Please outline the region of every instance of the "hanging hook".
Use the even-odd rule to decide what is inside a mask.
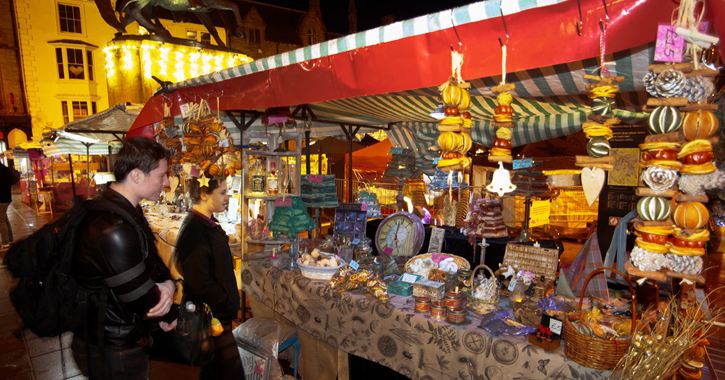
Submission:
[[[581,0],[577,0],[577,3],[579,15],[579,21],[575,23],[576,25],[577,32],[578,36],[581,36],[582,34],[583,28],[583,24],[581,8]]]
[[[505,20],[505,19],[502,8],[503,0],[501,0],[500,3],[499,10],[500,8],[501,16],[502,20],[506,34],[506,43],[504,44],[500,35],[499,35],[498,39],[500,44],[502,47],[508,44],[509,40],[509,34]]]
[[[456,27],[453,16],[453,9],[451,9],[451,21],[453,28],[454,31],[458,40],[459,53],[462,49],[462,42],[458,33]],[[451,50],[454,51],[455,51],[452,43],[451,45]]]
[[[610,19],[608,12],[606,1],[607,0],[602,0],[605,12],[605,17],[604,22],[601,18],[599,21],[600,31],[605,32],[607,28],[608,22]]]
[[[217,98],[220,98],[224,96],[224,92],[220,85],[216,82],[215,81],[211,83],[217,86],[216,87],[219,89],[220,93],[220,95],[216,95],[216,92],[210,93],[212,97],[213,96]]]

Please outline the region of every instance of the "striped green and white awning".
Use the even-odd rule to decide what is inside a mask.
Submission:
[[[564,2],[566,0],[521,0],[509,1],[489,0],[431,14],[334,39],[254,61],[218,72],[190,79],[171,85],[169,89],[174,90],[180,88],[214,83],[254,73],[283,67],[362,48],[447,29],[485,20],[512,14],[527,10]]]
[[[101,142],[91,145],[88,152],[85,145],[78,141],[63,138],[59,138],[56,142],[49,145],[43,146],[43,151],[46,156],[67,155],[65,154],[85,155],[88,153],[92,155],[109,155],[109,144],[105,142]],[[120,150],[121,146],[120,144],[110,144],[113,154],[117,154]]]

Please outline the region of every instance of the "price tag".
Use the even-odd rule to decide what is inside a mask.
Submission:
[[[200,170],[198,166],[194,165],[195,166],[192,166],[190,170],[189,175],[193,177],[199,177],[200,175]]]
[[[421,277],[416,275],[408,273],[405,273],[400,279],[400,281],[408,283],[414,283]]]
[[[309,181],[315,183],[323,183],[323,176],[319,175],[309,175],[308,178]]]
[[[509,291],[513,291],[516,285],[516,280],[514,279],[513,278],[510,282],[510,284],[508,288]]]
[[[255,364],[255,373],[258,375],[263,377],[264,375],[264,371],[262,367],[258,364]]]
[[[525,159],[517,159],[513,160],[513,169],[516,170],[516,169],[529,168],[533,166],[533,161],[530,157]]]
[[[654,59],[655,61],[672,62],[681,62],[685,42],[684,37],[676,34],[676,27],[674,26],[661,24],[658,27]]]
[[[361,211],[367,211],[368,207],[368,204],[366,203],[362,203],[361,206]]]
[[[560,335],[561,335],[562,329],[562,321],[555,319],[551,318],[549,322],[549,327],[553,334]]]
[[[356,238],[350,243],[353,245],[358,245],[360,241],[360,239]]]
[[[360,265],[353,260],[352,259],[349,265],[355,270],[358,270],[359,266]]]
[[[383,251],[384,253],[389,255],[393,253],[394,250],[390,247],[385,247]]]
[[[184,119],[190,116],[190,104],[188,103],[186,103],[179,106],[179,107],[181,114]]]
[[[292,207],[292,198],[288,198],[276,198],[275,202],[275,206],[278,207]]]

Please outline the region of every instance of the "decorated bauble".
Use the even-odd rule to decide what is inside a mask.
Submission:
[[[614,107],[615,106],[615,102],[613,98],[605,97],[595,97],[592,102],[592,112],[597,115],[606,116],[611,115]]]
[[[690,141],[700,139],[706,139],[714,135],[717,131],[719,127],[719,121],[713,112],[706,110],[700,110],[687,113],[684,119],[682,127],[685,138]]]
[[[442,132],[438,138],[438,144],[441,151],[446,152],[457,150],[462,141],[461,134],[453,132]]]
[[[642,197],[637,204],[637,211],[640,219],[647,221],[659,221],[667,219],[670,215],[671,211],[670,203],[664,198],[660,197]]]
[[[471,100],[471,96],[468,90],[466,89],[461,89],[461,100],[458,106],[459,110],[466,110],[470,108]]]
[[[659,97],[659,96],[655,87],[655,82],[657,78],[657,73],[655,73],[651,71],[650,71],[644,76],[643,81],[643,83],[646,90],[649,94],[655,97]]]
[[[443,102],[447,107],[458,107],[462,100],[463,95],[462,94],[463,90],[456,85],[450,83],[442,90],[441,95]]]
[[[650,114],[648,126],[651,132],[655,134],[667,133],[676,131],[680,128],[683,119],[681,114],[677,108],[669,106],[659,106]]]
[[[663,191],[671,188],[677,180],[677,171],[672,169],[666,169],[655,166],[649,166],[642,172],[641,179],[651,188],[656,191]]]
[[[610,151],[610,145],[608,140],[603,136],[598,136],[590,139],[587,145],[587,151],[590,156],[596,158],[604,157],[609,155]]]
[[[464,132],[459,134],[460,137],[462,141],[458,148],[458,152],[462,154],[464,154],[470,150],[472,146],[472,140],[469,134]]]
[[[654,86],[659,97],[675,97],[680,96],[686,83],[686,77],[681,71],[669,69],[671,70],[666,70],[660,73],[655,81]]]
[[[709,213],[706,207],[701,202],[684,202],[678,204],[673,213],[673,219],[676,225],[684,229],[701,229],[707,222],[709,217]]]

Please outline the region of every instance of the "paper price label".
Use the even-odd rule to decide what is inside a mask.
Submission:
[[[681,62],[682,60],[683,49],[685,44],[684,37],[676,34],[675,32],[676,28],[675,26],[661,24],[658,27],[654,59],[655,61],[672,62]]]
[[[188,103],[186,103],[179,106],[179,107],[181,114],[184,119],[190,116],[190,104]]]
[[[394,250],[390,247],[385,247],[383,251],[384,253],[389,255],[393,253]]]
[[[275,206],[278,207],[291,207],[292,205],[292,199],[290,198],[276,198],[275,202]]]
[[[356,238],[350,243],[353,245],[358,245],[360,241],[360,239]]]
[[[309,181],[315,183],[322,183],[323,181],[323,177],[320,175],[309,175],[308,178]]]
[[[512,279],[509,285],[508,289],[509,291],[513,291],[516,285],[516,280],[514,279]]]
[[[562,329],[562,321],[555,319],[551,318],[549,323],[549,327],[553,334],[561,335]]]
[[[515,170],[525,168],[529,168],[533,166],[533,160],[530,158],[525,158],[527,159],[523,159],[513,160],[513,169]]]
[[[367,211],[368,207],[368,204],[366,203],[362,203],[361,206],[361,211]]]
[[[349,265],[355,270],[358,270],[359,266],[360,265],[353,260],[352,259]]]
[[[400,281],[408,283],[415,283],[417,279],[417,276],[409,273],[405,273],[400,279]]]

